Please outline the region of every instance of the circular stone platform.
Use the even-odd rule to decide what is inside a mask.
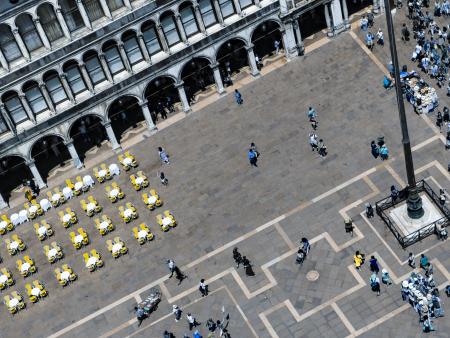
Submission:
[[[310,281],[316,281],[319,277],[319,273],[317,271],[313,270],[309,271],[306,275],[307,280]]]

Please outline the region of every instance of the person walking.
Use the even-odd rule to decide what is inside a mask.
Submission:
[[[243,99],[241,93],[236,89],[235,88],[234,94],[236,102],[238,105],[242,105],[243,103]]]
[[[391,191],[391,199],[394,204],[397,200],[399,196],[399,192],[395,186],[393,184],[390,189]]]
[[[444,189],[440,189],[440,195],[439,197],[440,205],[443,206],[445,205],[447,197],[446,196],[445,191]]]
[[[312,151],[318,150],[318,145],[317,136],[314,132],[309,134],[309,143],[312,149]]]
[[[309,107],[307,114],[307,116],[310,122],[318,120],[317,119],[317,114],[314,108],[313,107]]]
[[[249,260],[248,260],[246,256],[243,256],[242,259],[242,263],[244,267],[246,275],[249,276],[255,276],[255,274],[252,268],[252,266]]]
[[[189,328],[189,330],[191,330],[201,324],[202,323],[197,322],[196,318],[190,313],[188,313],[186,317],[188,322]]]
[[[420,263],[420,268],[425,269],[423,270],[427,270],[430,264],[428,258],[428,257],[423,254],[421,254]]]
[[[415,269],[416,268],[415,257],[413,253],[411,252],[410,251],[408,258],[408,265],[413,269]]]
[[[367,218],[369,218],[369,219],[373,217],[374,217],[374,210],[371,204],[370,203],[366,203],[365,205],[366,211],[365,209]]]
[[[173,305],[172,312],[174,315],[176,323],[177,322],[181,319],[182,311],[177,305]]]
[[[260,153],[257,148],[257,147],[254,142],[251,142],[250,147],[251,150],[255,152],[257,158],[259,157]]]
[[[301,242],[302,248],[306,256],[307,255],[308,255],[310,251],[310,244],[307,238],[303,237],[301,240]]]
[[[278,55],[280,50],[280,42],[279,40],[275,40],[274,42],[275,54]]]
[[[379,270],[379,267],[377,259],[373,256],[372,255],[369,264],[370,262],[370,269],[373,273],[378,274]]]
[[[168,267],[171,273],[169,277],[169,278],[173,278],[172,277],[175,272],[175,276],[176,278],[179,282],[179,285],[186,277],[187,279],[187,276],[183,274],[179,268],[178,268],[173,260],[169,259],[167,262]]]
[[[377,39],[377,44],[383,47],[384,45],[384,35],[380,27],[376,35]]]
[[[167,186],[168,184],[168,180],[165,175],[164,172],[160,172],[160,176],[161,184],[164,184],[162,185]]]
[[[200,282],[199,286],[199,290],[201,293],[202,297],[203,297],[207,296],[209,291],[208,290],[208,285],[205,284],[205,279],[201,279]]]
[[[236,246],[233,250],[233,258],[236,264],[237,264],[237,268],[239,268],[239,266],[242,262],[242,257],[240,253],[239,254],[238,249]]]
[[[403,23],[401,31],[402,38],[401,38],[404,42],[408,42],[410,39],[410,33],[405,23]]]
[[[247,156],[248,156],[248,159],[251,166],[258,167],[257,164],[257,153],[251,148],[249,148]]]
[[[390,285],[392,285],[392,280],[387,270],[386,269],[382,269],[382,275],[381,273],[382,279],[381,278],[382,282],[382,283],[389,286]]]
[[[387,146],[383,144],[380,148],[379,153],[380,151],[380,157],[382,161],[383,161],[387,160],[389,156],[389,152]]]
[[[440,130],[443,124],[443,117],[440,111],[437,112],[436,121],[436,125],[439,129]]]
[[[320,139],[317,146],[318,148],[318,153],[321,158],[322,158],[326,157],[327,153],[327,148],[325,144],[324,143],[323,139]]]
[[[169,157],[169,156],[165,150],[161,147],[158,147],[158,152],[160,159],[163,164],[170,164]]]
[[[377,293],[377,296],[381,295],[380,294],[380,282],[378,277],[376,273],[372,273],[372,274],[369,281],[372,291]]]
[[[365,255],[361,253],[358,251],[356,251],[354,257],[353,256],[355,267],[358,271],[364,263],[365,261]]]
[[[373,139],[371,142],[371,153],[374,158],[377,159],[379,155],[380,154],[379,149],[377,145]]]

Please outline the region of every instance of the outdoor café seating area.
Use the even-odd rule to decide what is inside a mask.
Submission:
[[[129,174],[127,180],[129,185],[114,181],[121,173],[131,171],[139,166],[134,155],[127,151],[118,157],[119,165],[103,163],[92,169],[92,173],[64,179],[65,186],[54,187],[43,194],[41,200],[34,199],[23,204],[23,209],[7,214],[0,215],[0,232],[6,249],[10,256],[19,256],[15,261],[16,273],[5,261],[0,264],[0,290],[16,289],[4,295],[4,303],[11,314],[15,314],[26,308],[26,302],[35,303],[43,301],[50,294],[39,275],[39,268],[35,262],[34,257],[45,257],[45,263],[39,259],[38,265],[47,264],[53,266],[50,270],[56,281],[62,287],[66,287],[78,280],[79,276],[67,262],[66,257],[72,253],[78,258],[88,272],[95,272],[105,266],[104,254],[109,253],[116,261],[129,252],[127,241],[136,241],[140,246],[153,240],[156,236],[150,224],[142,222],[131,227],[126,224],[135,222],[140,216],[135,202],[142,203],[151,212],[163,205],[163,200],[155,188],[149,188],[150,182],[146,174],[141,170]],[[174,215],[169,209],[154,215],[154,219],[164,233],[178,225]],[[28,230],[28,226],[33,234],[32,239],[26,238],[26,242],[35,240],[40,250],[30,249],[21,237],[22,229]],[[117,215],[111,215],[124,221],[120,225],[108,215],[112,206],[117,210]],[[129,238],[110,234],[115,232],[119,227],[127,230]],[[107,214],[103,209],[105,197],[112,203]],[[97,242],[91,243],[90,236],[96,233]],[[17,281],[23,278],[24,282],[18,285]],[[103,243],[98,243],[98,238],[103,239]],[[96,190],[97,184],[104,186]],[[48,214],[55,208],[54,214]],[[76,203],[70,201],[79,199]]]

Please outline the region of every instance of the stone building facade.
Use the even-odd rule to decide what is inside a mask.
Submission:
[[[15,0],[2,0],[0,7],[0,182],[0,206],[5,206],[11,190],[20,185],[23,177],[33,178],[41,188],[46,187],[46,178],[51,168],[67,162],[82,168],[83,152],[95,143],[106,140],[112,150],[119,149],[122,134],[143,120],[151,132],[157,132],[156,113],[168,96],[185,114],[191,110],[192,97],[196,92],[213,87],[220,94],[226,91],[222,78],[240,67],[247,67],[253,76],[260,75],[255,59],[255,50],[263,56],[274,49],[273,42],[278,39],[285,57],[290,58],[303,54],[302,17],[314,12],[312,22],[320,27],[322,23],[330,37],[350,27],[346,0],[84,0]],[[91,140],[96,135],[102,136],[97,140]]]

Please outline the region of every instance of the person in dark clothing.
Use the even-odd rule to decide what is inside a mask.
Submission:
[[[366,214],[367,218],[371,218],[374,217],[374,211],[372,205],[370,203],[366,203],[365,205],[366,209]]]
[[[239,268],[239,266],[242,262],[242,255],[238,252],[238,248],[236,246],[233,250],[233,258],[236,264],[237,264],[237,268]]]
[[[370,270],[375,273],[378,274],[379,270],[379,266],[377,260],[374,256],[371,256],[370,263]]]
[[[247,256],[243,256],[242,259],[242,263],[244,267],[246,275],[249,276],[255,276],[255,274],[252,268],[252,266],[250,262],[246,257]]]
[[[405,23],[404,22],[401,30],[402,40],[406,42],[410,40],[410,33]]]
[[[399,196],[399,192],[398,191],[394,185],[392,185],[390,189],[391,191],[391,198],[393,203],[395,203]]]
[[[371,141],[371,153],[374,158],[377,159],[379,155],[379,149],[376,143],[374,142],[376,141]]]
[[[446,123],[450,121],[450,116],[449,109],[446,107],[444,107],[443,110],[443,122]]]

